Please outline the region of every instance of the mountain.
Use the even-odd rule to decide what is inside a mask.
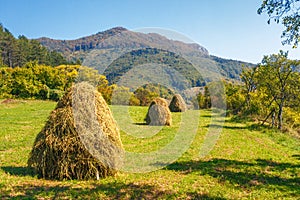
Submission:
[[[44,46],[51,50],[53,50],[61,53],[66,57],[69,59],[74,59],[78,58],[78,53],[81,52],[87,52],[96,48],[99,48],[103,41],[108,38],[122,32],[123,31],[127,31],[127,29],[120,27],[116,27],[93,35],[84,37],[74,40],[57,40],[44,37],[35,40],[39,41],[43,46]]]
[[[93,67],[106,76],[111,83],[117,83],[125,75],[127,76],[127,86],[134,87],[128,83],[130,79],[143,80],[160,74],[162,80],[155,81],[162,81],[165,79],[174,79],[174,73],[177,73],[177,79],[172,81],[174,86],[179,79],[184,79],[183,84],[192,86],[201,86],[206,81],[210,81],[219,78],[238,80],[243,66],[248,67],[254,66],[253,64],[239,61],[225,59],[210,55],[207,49],[195,43],[186,43],[179,41],[169,39],[156,33],[142,33],[130,31],[122,27],[116,27],[93,35],[73,40],[56,40],[44,37],[37,39],[41,44],[50,50],[60,52],[70,61],[80,60],[83,65]],[[164,73],[168,74],[165,76],[161,75]],[[178,87],[182,83],[177,83]]]

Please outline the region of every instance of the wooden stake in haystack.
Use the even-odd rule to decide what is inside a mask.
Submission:
[[[154,126],[165,126],[163,125],[171,126],[172,122],[172,118],[171,113],[169,109],[168,104],[166,100],[162,98],[155,98],[151,103],[148,110],[145,120],[146,120],[146,124]]]
[[[54,111],[51,113],[45,126],[37,136],[32,149],[28,162],[29,167],[33,167],[41,178],[62,180],[65,179],[77,179],[81,180],[92,179],[99,179],[99,177],[105,177],[109,175],[114,175],[121,166],[124,153],[122,144],[118,128],[110,110],[100,93],[96,92],[92,86],[87,83],[80,83],[73,86],[63,97],[58,103]]]
[[[170,103],[169,108],[171,112],[184,112],[188,109],[187,108],[186,104],[184,100],[180,94],[175,94],[172,99]]]

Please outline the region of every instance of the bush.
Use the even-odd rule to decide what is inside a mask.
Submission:
[[[49,91],[49,99],[55,101],[59,101],[62,96],[64,95],[64,91],[53,89]]]
[[[43,85],[39,90],[38,95],[37,93],[37,98],[40,99],[44,100],[49,99],[49,89],[47,85]]]
[[[299,128],[300,126],[300,113],[292,109],[287,107],[286,109],[285,107],[284,113],[284,117],[287,124],[292,128]]]

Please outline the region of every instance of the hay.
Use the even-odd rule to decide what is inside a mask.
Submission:
[[[34,168],[40,178],[63,180],[64,179],[77,179],[81,180],[92,179],[97,179],[115,174],[122,161],[123,149],[118,129],[110,110],[100,93],[96,92],[93,87],[85,83],[81,83],[72,87],[62,98],[58,103],[54,111],[51,113],[45,126],[37,136],[32,149],[28,162],[28,166]],[[91,97],[91,100],[87,100]]]
[[[186,104],[184,100],[180,94],[175,94],[172,99],[170,103],[169,108],[171,112],[184,112],[188,109],[187,108]]]
[[[9,98],[4,100],[0,103],[5,104],[10,104],[17,103],[17,101],[13,99],[11,99]]]
[[[162,126],[164,125],[171,126],[172,122],[172,118],[171,113],[168,107],[168,104],[166,100],[162,98],[155,98],[151,103],[148,110],[145,120],[146,120],[146,124],[154,126]]]

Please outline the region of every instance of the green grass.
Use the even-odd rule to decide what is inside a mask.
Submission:
[[[222,126],[222,118],[217,117],[211,122],[211,112],[208,110],[200,112],[199,127],[187,151],[173,163],[159,170],[147,173],[130,173],[120,172],[116,177],[110,177],[97,181],[55,181],[38,179],[35,174],[26,167],[27,159],[36,135],[42,128],[49,114],[55,107],[55,103],[48,101],[20,101],[9,104],[0,104],[0,199],[127,199],[254,199],[300,199],[300,141],[285,133],[281,133],[275,130],[256,126],[250,122],[236,122],[227,117],[220,136],[211,152],[203,157],[199,157],[199,153],[209,128]],[[180,128],[183,117],[180,113],[172,113],[174,125],[170,127],[156,127],[152,129],[142,124],[147,108],[143,107],[130,107],[128,116],[124,117],[121,112],[115,112],[128,108],[113,106],[112,109],[119,124],[122,129],[121,135],[126,151],[145,153],[157,150],[173,141]],[[125,134],[134,129],[143,131],[135,132],[131,135]],[[125,119],[132,119],[131,123],[127,123]],[[189,121],[193,124],[198,118]]]

